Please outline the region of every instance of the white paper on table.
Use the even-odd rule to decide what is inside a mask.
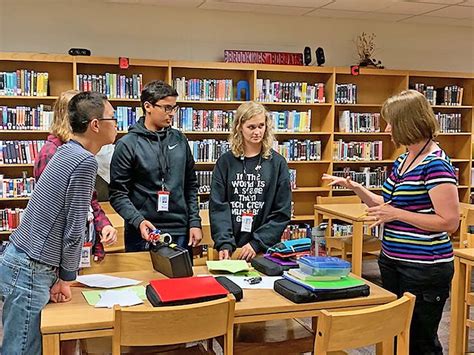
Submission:
[[[92,274],[90,275],[82,275],[77,277],[76,281],[77,281],[85,285],[90,287],[105,288],[113,288],[129,286],[137,285],[142,282],[137,280],[127,278],[123,278],[100,274]]]
[[[96,303],[95,308],[113,308],[114,305],[119,305],[123,307],[126,306],[131,306],[144,303],[139,297],[138,297],[136,293],[130,290],[121,290],[119,291],[112,290],[108,291],[104,291],[100,296],[101,296],[100,300]]]
[[[261,276],[262,280],[262,281],[256,284],[251,284],[247,281],[244,280],[248,279],[252,277],[238,276],[226,276],[228,275],[224,276],[229,279],[235,283],[243,289],[273,289],[274,287],[274,282],[279,279],[281,279],[281,276]]]

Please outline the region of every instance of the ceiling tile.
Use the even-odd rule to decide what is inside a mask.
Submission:
[[[459,5],[463,6],[467,6],[474,7],[474,0],[467,0],[465,1]]]
[[[363,12],[358,15],[357,19],[364,19],[376,21],[391,22],[397,22],[408,17],[410,15],[402,14],[383,13],[367,12]]]
[[[474,8],[462,6],[452,6],[437,10],[429,13],[429,16],[442,17],[459,19],[468,18],[474,18]]]
[[[234,3],[241,3],[259,5],[287,6],[288,7],[298,7],[317,8],[329,4],[334,0],[207,0],[207,2],[211,2]]]
[[[445,18],[441,17],[427,16],[415,16],[399,22],[401,23],[407,23],[426,24],[445,25],[454,26],[469,27],[473,28],[473,23],[471,20],[461,19]]]
[[[460,0],[407,0],[408,2],[421,3],[427,3],[438,4],[451,5],[458,4],[464,1]]]
[[[421,3],[407,2],[393,2],[392,4],[385,8],[379,10],[375,10],[375,12],[395,14],[417,15],[420,14],[436,10],[443,8],[446,5],[436,4]]]
[[[140,4],[147,5],[159,5],[163,6],[182,7],[197,7],[204,1],[202,0],[138,0],[136,1]]]
[[[335,0],[334,2],[329,4],[324,7],[324,9],[335,10],[360,11],[375,11],[389,6],[393,2],[390,0],[356,0],[358,1],[350,0]]]
[[[310,16],[329,18],[357,18],[362,12],[355,11],[329,10],[324,8],[320,8],[313,11],[305,15]]]
[[[215,10],[228,11],[247,12],[254,13],[260,13],[296,16],[302,15],[312,10],[312,8],[280,6],[260,5],[256,5],[240,3],[226,2],[211,2],[207,1],[198,8],[203,9]]]

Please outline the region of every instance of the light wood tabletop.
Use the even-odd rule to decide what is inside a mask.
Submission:
[[[367,281],[370,288],[370,295],[365,297],[317,302],[305,304],[295,304],[272,290],[244,290],[244,299],[236,304],[234,324],[245,323],[277,319],[287,319],[303,317],[317,317],[318,311],[324,309],[354,309],[388,303],[396,299],[395,295]],[[73,298],[71,302],[62,304],[48,304],[43,311],[41,317],[41,331],[43,335],[43,350],[45,354],[52,355],[59,354],[59,342],[62,340],[87,338],[103,336],[111,336],[113,325],[113,309],[99,309],[89,306],[80,292],[87,288],[79,287],[73,287]],[[143,280],[145,285],[152,279],[165,277],[154,271],[137,271],[133,272],[112,273],[111,275],[133,278],[139,280]],[[207,274],[206,266],[195,267],[195,275]],[[135,307],[152,307],[147,300],[145,304]]]

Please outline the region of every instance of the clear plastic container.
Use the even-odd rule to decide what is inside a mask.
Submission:
[[[297,260],[301,271],[307,274],[314,276],[336,276],[343,277],[348,275],[351,269],[351,263],[336,257],[324,256],[304,256]]]

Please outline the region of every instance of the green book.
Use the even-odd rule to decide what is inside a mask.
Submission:
[[[211,272],[225,272],[234,274],[235,273],[245,271],[249,271],[248,263],[244,260],[220,260],[218,261],[206,261],[207,268]]]
[[[284,271],[283,277],[312,291],[334,290],[341,289],[345,289],[363,285],[366,283],[363,280],[350,276],[343,277],[339,280],[329,281],[304,281],[297,278],[291,275]]]

